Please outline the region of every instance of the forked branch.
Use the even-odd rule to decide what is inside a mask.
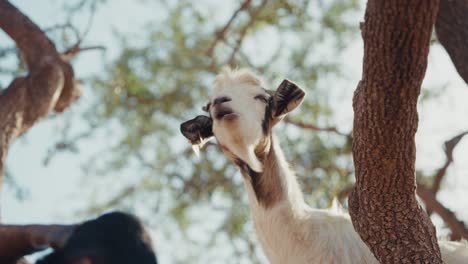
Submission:
[[[444,221],[451,231],[451,239],[453,240],[468,239],[468,230],[464,223],[465,222],[460,221],[454,213],[439,202],[436,198],[433,192],[428,188],[422,184],[418,184],[417,193],[424,202],[428,210],[436,212]]]
[[[233,14],[226,24],[219,30],[216,33],[216,37],[212,43],[211,44],[207,52],[208,56],[212,56],[214,49],[219,42],[224,40],[227,32],[233,22],[242,11],[247,9],[250,5],[251,4],[251,0],[245,0],[241,5]]]

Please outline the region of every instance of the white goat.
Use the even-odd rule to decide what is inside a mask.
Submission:
[[[181,124],[181,131],[194,145],[203,143],[206,139],[215,136],[221,149],[239,168],[243,176],[246,189],[248,193],[251,212],[257,236],[270,263],[333,263],[337,264],[356,263],[379,263],[355,231],[348,215],[337,211],[310,208],[305,202],[294,172],[290,169],[281,149],[272,133],[272,128],[287,114],[300,105],[305,95],[304,91],[289,81],[284,81],[275,92],[265,90],[260,80],[248,70],[233,71],[226,69],[214,80],[214,91],[209,104],[204,108],[212,117],[200,116]],[[448,263],[468,263],[468,248],[466,244],[440,241],[440,245],[444,261]]]

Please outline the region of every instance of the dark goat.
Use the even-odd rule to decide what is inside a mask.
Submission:
[[[87,221],[74,227],[68,233],[66,243],[58,243],[58,246],[51,243],[59,237],[56,234],[52,235],[41,230],[41,238],[37,239],[37,234],[30,244],[37,245],[37,241],[45,241],[46,244],[55,248],[54,252],[37,261],[36,264],[138,264],[157,264],[156,256],[152,248],[152,244],[151,239],[141,223],[135,216],[120,212],[111,212],[103,215],[95,219]],[[28,230],[20,232],[29,234],[34,232]],[[16,227],[15,232],[19,233],[20,228]],[[7,263],[0,260],[0,264]],[[63,238],[63,233],[59,235]]]
[[[88,221],[80,225],[76,228],[63,249],[58,250],[35,263],[38,264],[65,264],[78,263],[81,259],[83,263],[98,264],[129,264],[133,263],[146,264],[157,264],[155,252],[154,254],[150,237],[138,219],[131,215],[119,212],[114,212],[103,215],[96,219]]]

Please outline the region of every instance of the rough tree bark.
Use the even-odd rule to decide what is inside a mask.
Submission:
[[[72,66],[66,61],[72,57],[62,57],[57,51],[54,45],[47,37],[44,32],[16,8],[6,0],[0,0],[0,28],[6,32],[17,45],[28,68],[28,75],[14,79],[10,85],[0,95],[0,190],[5,171],[5,163],[8,150],[10,146],[16,139],[30,128],[39,120],[47,115],[52,110],[61,112],[75,101],[81,93],[79,87],[75,81]],[[24,245],[25,249],[30,245]]]
[[[468,11],[468,0],[440,0],[439,9],[435,26],[436,33],[439,40],[448,53],[458,72],[467,84],[468,82],[468,21],[467,17]]]
[[[356,171],[356,183],[349,198],[350,212],[355,229],[381,263],[442,263],[441,257],[435,234],[435,228],[416,200],[415,163],[415,135],[418,123],[418,118],[416,106],[426,68],[432,27],[435,21],[438,4],[438,0],[397,0],[393,1],[369,0],[366,8],[365,21],[361,28],[364,44],[363,76],[354,94],[353,107],[355,113],[353,133],[353,154]]]

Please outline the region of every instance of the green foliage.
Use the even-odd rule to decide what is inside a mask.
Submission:
[[[84,115],[90,127],[105,127],[115,143],[83,165],[85,174],[94,176],[89,180],[99,193],[103,187],[111,189],[114,182],[119,182],[120,188],[100,203],[94,203],[86,213],[96,213],[111,207],[133,208],[136,200],[142,200],[145,207],[154,208],[154,212],[174,221],[187,239],[194,240],[189,231],[198,228],[200,216],[196,211],[206,207],[212,215],[220,216],[207,224],[213,238],[195,247],[203,249],[207,246],[218,248],[224,239],[230,241],[233,255],[238,259],[246,258],[251,263],[258,263],[243,183],[234,165],[228,162],[214,143],[209,143],[202,151],[201,157],[197,159],[179,131],[179,123],[201,113],[201,107],[206,103],[213,77],[225,65],[252,68],[263,75],[273,89],[284,78],[292,79],[307,90],[308,95],[301,109],[291,115],[291,123],[283,123],[276,130],[287,156],[297,174],[310,205],[327,208],[338,192],[351,184],[353,171],[351,159],[350,136],[333,132],[318,132],[292,124],[299,122],[325,127],[333,123],[333,112],[327,100],[330,87],[324,83],[331,78],[339,78],[341,66],[336,59],[349,42],[358,36],[357,25],[351,25],[349,21],[359,8],[359,1],[329,0],[318,1],[296,0],[274,0],[265,2],[255,1],[235,17],[225,33],[220,31],[238,6],[239,1],[194,1],[158,1],[164,15],[131,36],[121,35],[116,36],[120,50],[118,57],[108,64],[104,73],[97,74],[90,83],[93,102]],[[92,9],[111,2],[99,0],[76,0],[66,4],[65,11],[78,16],[82,9]],[[217,9],[234,8],[221,17],[216,13]],[[199,256],[195,253],[187,253],[188,262]],[[118,177],[130,171],[132,178]],[[175,257],[174,263],[188,263]],[[230,263],[218,258],[215,263]]]
[[[316,55],[323,50],[332,50],[333,55],[339,53],[356,34],[356,27],[348,24],[346,18],[358,9],[357,1],[346,1],[334,0],[315,3],[311,1],[267,1],[265,7],[256,2],[237,16],[222,39],[216,40],[216,32],[225,24],[213,24],[208,7],[191,1],[181,1],[166,6],[168,14],[163,23],[153,24],[138,34],[145,40],[143,45],[132,43],[131,39],[120,35],[122,50],[119,57],[108,65],[106,74],[98,76],[92,81],[97,103],[91,110],[97,120],[104,121],[115,120],[122,134],[118,143],[106,154],[108,162],[99,165],[99,172],[105,171],[110,174],[129,166],[133,157],[137,157],[137,166],[148,171],[149,178],[154,184],[138,185],[132,195],[140,195],[145,192],[155,193],[165,191],[170,195],[164,202],[169,206],[167,213],[185,230],[195,224],[190,212],[191,208],[203,205],[211,206],[213,211],[222,211],[224,221],[214,224],[214,231],[225,233],[233,240],[245,236],[249,216],[242,182],[233,165],[226,160],[214,144],[210,144],[203,150],[200,160],[196,159],[178,131],[178,127],[181,122],[201,113],[200,108],[206,103],[211,81],[220,68],[227,64],[253,68],[262,73],[273,86],[286,76],[304,86],[309,94],[300,112],[293,114],[294,120],[313,124],[326,126],[334,115],[324,98],[327,98],[327,87],[320,87],[320,79],[340,75],[340,66],[333,59]],[[311,204],[322,207],[328,206],[339,190],[350,184],[352,172],[349,141],[347,137],[331,133],[308,131],[290,124],[284,124],[277,131],[287,154],[295,169]],[[259,41],[260,46],[270,42],[281,43],[276,50],[266,46],[272,52],[259,61],[248,49],[246,42],[251,42],[266,36],[265,30],[273,31],[275,36],[267,42]],[[256,9],[258,14],[254,21],[250,21]],[[124,194],[122,201],[129,198]],[[212,45],[213,53],[208,53]]]
[[[316,55],[323,50],[331,50],[335,54],[339,53],[357,32],[356,27],[348,24],[346,18],[358,9],[357,1],[332,0],[315,3],[311,1],[267,1],[265,7],[256,2],[236,17],[224,36],[216,41],[216,33],[224,24],[214,24],[208,7],[192,1],[182,1],[166,5],[168,14],[163,23],[154,24],[137,33],[145,40],[143,45],[134,43],[123,35],[119,37],[122,50],[119,57],[108,65],[106,74],[97,76],[92,84],[96,103],[91,110],[98,122],[116,121],[121,137],[117,144],[105,154],[107,162],[96,165],[95,170],[112,174],[130,165],[133,159],[137,161],[136,166],[147,171],[147,178],[154,183],[134,186],[138,191],[131,193],[136,196],[146,192],[155,193],[164,191],[169,194],[164,202],[169,206],[167,213],[185,230],[195,224],[190,209],[202,205],[211,206],[212,210],[222,212],[224,220],[214,224],[214,231],[225,233],[233,240],[246,235],[249,216],[242,182],[233,165],[226,160],[214,144],[210,144],[203,150],[200,160],[196,159],[178,131],[178,127],[181,122],[201,113],[200,108],[206,103],[211,81],[221,67],[228,64],[256,68],[273,86],[286,76],[307,88],[308,96],[301,110],[293,115],[294,120],[313,124],[326,126],[333,115],[328,103],[321,98],[327,98],[327,88],[319,86],[321,78],[340,75],[340,66],[332,59]],[[295,169],[311,204],[322,207],[327,206],[340,190],[350,184],[352,172],[349,143],[347,137],[331,133],[308,131],[290,124],[284,124],[277,131],[287,154]],[[266,47],[272,52],[259,61],[248,49],[246,42],[252,42],[265,36],[265,30],[273,31],[275,36],[267,42],[259,41],[261,46],[269,42],[282,43],[276,50]],[[256,9],[258,14],[254,21],[250,21]],[[122,201],[129,199],[127,195],[122,195]],[[209,53],[210,46],[214,46],[213,53]],[[240,49],[234,53],[237,44]]]

